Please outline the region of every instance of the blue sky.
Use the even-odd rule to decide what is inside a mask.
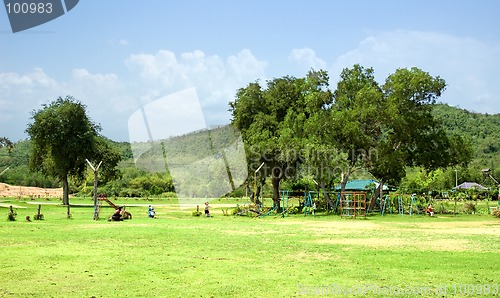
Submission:
[[[195,89],[207,125],[229,123],[228,102],[233,99],[236,90],[258,79],[262,81],[285,75],[304,76],[311,67],[328,70],[334,88],[341,70],[356,63],[374,68],[377,79],[381,82],[398,68],[417,66],[430,74],[442,76],[449,85],[439,101],[473,111],[485,113],[500,113],[500,17],[500,1],[491,0],[477,1],[368,1],[182,1],[82,0],[73,10],[46,24],[18,33],[12,33],[5,10],[0,11],[0,135],[16,140],[27,138],[24,132],[30,120],[30,112],[60,96],[71,95],[86,104],[92,120],[101,124],[103,135],[118,141],[131,141],[129,120],[141,107],[165,96],[191,88]],[[175,103],[168,107],[176,110]]]

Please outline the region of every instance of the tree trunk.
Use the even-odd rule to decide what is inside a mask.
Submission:
[[[335,208],[334,204],[329,195],[327,190],[326,189],[325,184],[326,183],[322,182],[321,181],[320,186],[324,193],[324,196],[329,206],[333,209]]]
[[[66,175],[64,176],[63,176],[61,180],[62,180],[63,192],[63,199],[62,201],[63,205],[69,205],[69,191],[68,176]]]
[[[383,190],[384,182],[381,178],[378,188],[376,190],[374,195],[371,199],[368,210],[369,211],[373,210],[375,205],[377,197],[378,199],[379,197],[381,202],[383,198]]]
[[[258,184],[257,187],[256,192],[252,192],[252,194],[250,198],[253,203],[259,205],[261,204],[261,200],[260,202],[259,198],[261,195],[262,184]]]
[[[350,169],[348,169],[346,173],[342,172],[341,183],[341,197],[342,199],[342,195],[345,191],[346,185],[347,184],[351,171],[350,173]]]
[[[281,173],[279,169],[274,169],[273,172],[272,178],[273,198],[273,207],[277,207],[277,212],[281,212],[280,203],[281,199],[280,198],[280,191],[279,186],[281,178]]]

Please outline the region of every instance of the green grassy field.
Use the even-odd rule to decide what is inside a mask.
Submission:
[[[42,205],[43,221],[25,222],[24,217],[35,215],[37,205],[14,199],[1,201],[3,206],[15,205],[18,216],[15,222],[7,221],[8,208],[0,208],[0,297],[284,297],[352,295],[363,297],[381,297],[492,296],[499,296],[500,272],[500,220],[489,215],[438,216],[434,218],[423,216],[371,216],[366,219],[342,219],[333,215],[274,217],[259,218],[223,216],[221,208],[240,201],[211,201],[213,218],[191,216],[193,208],[181,209],[164,201],[129,200],[123,202],[134,216],[132,220],[122,222],[92,221],[92,207],[71,207],[72,219],[66,219],[66,208],[59,205]],[[154,204],[158,219],[147,219],[147,204]],[[113,212],[113,208],[103,208],[101,217],[107,217]],[[88,200],[72,199],[72,203],[92,203]],[[41,202],[59,204],[56,200]]]

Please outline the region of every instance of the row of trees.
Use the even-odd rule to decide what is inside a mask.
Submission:
[[[397,70],[387,78],[383,86],[376,82],[373,69],[356,65],[343,70],[335,90],[329,90],[329,78],[327,72],[311,70],[304,78],[298,78],[287,76],[267,81],[264,88],[258,81],[238,90],[234,102],[229,102],[233,125],[240,129],[247,148],[249,172],[253,173],[263,161],[266,165],[258,174],[259,183],[270,177],[273,190],[273,201],[279,206],[279,184],[284,179],[296,179],[305,176],[315,180],[324,191],[328,202],[333,205],[326,190],[338,179],[343,191],[351,174],[363,168],[380,181],[378,193],[385,183],[398,184],[405,175],[407,166],[418,166],[428,170],[468,164],[472,157],[471,145],[459,135],[446,134],[441,123],[432,116],[432,106],[445,89],[446,83],[442,78],[433,76],[417,68]],[[258,199],[258,192],[253,197]]]

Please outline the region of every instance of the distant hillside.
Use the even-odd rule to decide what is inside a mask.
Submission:
[[[201,131],[163,141],[158,143],[146,143],[110,142],[120,150],[123,159],[119,166],[124,174],[123,185],[127,186],[129,182],[124,178],[131,179],[146,175],[146,172],[165,172],[166,167],[175,168],[177,164],[183,165],[201,162],[210,162],[204,157],[213,156],[216,164],[223,162],[226,157],[229,161],[241,159],[237,146],[232,150],[224,149],[227,144],[234,144],[237,135],[228,131],[228,126],[210,131]],[[500,176],[500,114],[491,115],[476,113],[442,104],[437,104],[434,108],[434,116],[442,121],[448,133],[459,134],[470,140],[474,149],[474,158],[469,168],[472,173],[479,173],[481,168],[493,168],[496,176]],[[28,167],[30,140],[24,140],[16,143],[13,150],[9,153],[6,148],[0,148],[0,174],[6,167],[11,168],[0,177],[0,182],[16,185],[32,186],[53,188],[59,187],[59,183],[56,179],[45,177],[39,173],[30,173]],[[137,168],[147,171],[137,170],[134,161],[134,153],[137,160]],[[202,184],[193,179],[190,184]],[[228,166],[219,166],[218,172]],[[226,156],[221,156],[221,152],[225,152]]]
[[[437,104],[434,108],[434,116],[442,121],[448,133],[454,133],[464,136],[470,140],[474,149],[474,158],[472,165],[478,167],[484,167],[491,168],[500,167],[500,114],[493,115],[476,113],[442,104]]]

